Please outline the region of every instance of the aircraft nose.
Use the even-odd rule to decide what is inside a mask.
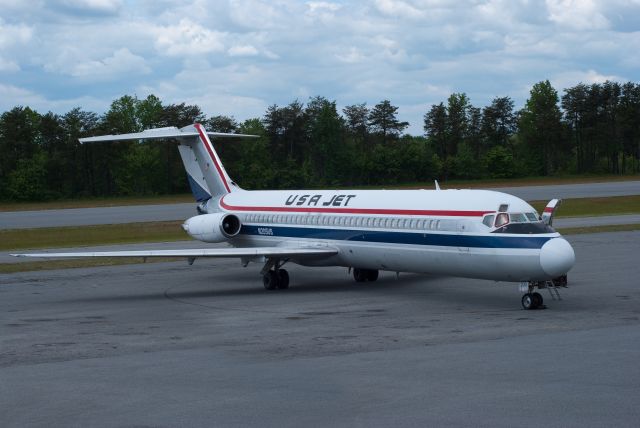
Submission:
[[[575,262],[575,254],[573,249],[569,243],[563,238],[553,238],[546,242],[542,247],[540,253],[540,264],[544,272],[548,275],[553,278],[566,274],[573,266]]]
[[[187,221],[189,220],[185,221],[182,225],[183,230],[187,233],[189,233],[189,221]]]

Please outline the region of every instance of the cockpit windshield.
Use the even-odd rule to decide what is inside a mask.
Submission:
[[[550,227],[542,222],[537,212],[515,213],[497,212],[499,213],[485,215],[483,219],[483,224],[489,228],[495,229],[493,233],[552,233],[555,231]]]

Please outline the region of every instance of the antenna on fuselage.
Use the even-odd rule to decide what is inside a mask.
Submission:
[[[434,180],[435,182],[435,190],[441,190],[440,186],[439,185],[438,180]]]

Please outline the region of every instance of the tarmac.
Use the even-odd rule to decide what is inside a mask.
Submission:
[[[291,289],[272,292],[263,289],[256,264],[243,269],[236,260],[199,260],[191,267],[184,262],[145,264],[0,275],[0,424],[4,427],[45,426],[258,426],[262,427],[335,426],[465,426],[636,427],[640,416],[640,294],[639,282],[640,231],[567,236],[576,251],[577,264],[569,274],[569,288],[561,290],[563,301],[554,301],[545,293],[546,310],[526,311],[520,308],[520,295],[515,284],[420,275],[383,273],[376,283],[355,283],[343,268],[308,268],[287,265],[291,278]]]

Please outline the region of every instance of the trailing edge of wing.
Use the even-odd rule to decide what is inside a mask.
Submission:
[[[323,256],[333,255],[338,253],[337,249],[327,248],[298,248],[276,247],[256,247],[254,248],[233,248],[211,249],[188,249],[166,250],[126,251],[86,252],[54,253],[38,253],[10,254],[15,257],[65,258],[94,257],[182,257],[188,258],[211,257],[225,258],[246,257],[257,257],[261,256],[270,257],[300,257]]]
[[[81,138],[79,139],[80,143],[85,143],[109,141],[136,140],[144,140],[170,138],[183,138],[198,137],[199,135],[195,129],[191,130],[182,130],[175,127],[165,127],[163,128],[155,128],[146,130],[141,132],[115,135],[109,135]],[[211,132],[206,132],[209,136],[216,137],[254,138],[259,137],[255,135]]]

